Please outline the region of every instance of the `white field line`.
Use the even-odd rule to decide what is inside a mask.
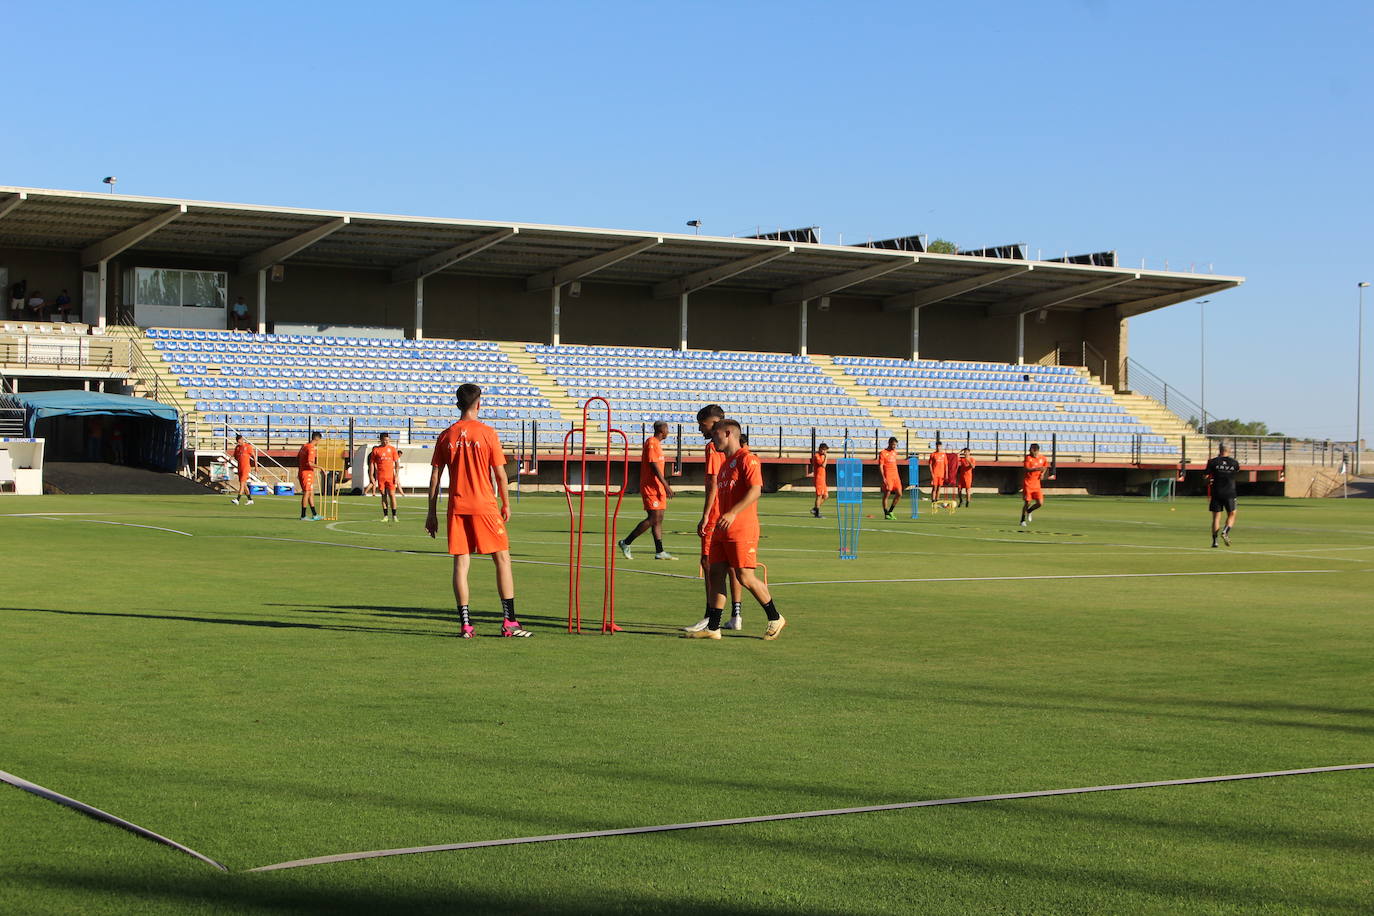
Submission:
[[[876,583],[923,583],[956,582],[1105,579],[1179,577],[1195,577],[1257,575],[1318,574],[1343,572],[1339,570],[1308,570],[1199,571],[1121,574],[1122,573],[967,577],[892,578],[821,580],[769,582],[770,587],[814,585]]]
[[[248,870],[256,872],[402,855],[562,841],[690,830],[844,815],[894,811],[918,808],[1140,789],[1213,783],[1374,768],[1374,763],[1357,764],[1182,779],[949,798],[900,803],[809,811],[663,825],[620,828],[602,830],[348,853],[302,859],[262,866]]]
[[[113,521],[92,519],[83,519],[76,520],[92,523],[157,530],[176,534],[188,537],[194,537],[195,535],[181,530],[155,526]]]

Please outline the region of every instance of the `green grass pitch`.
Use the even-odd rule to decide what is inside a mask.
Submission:
[[[422,500],[403,499],[399,526],[380,524],[374,500],[345,499],[340,523],[302,523],[286,497],[237,508],[221,497],[7,497],[0,515],[0,767],[174,838],[229,865],[231,875],[9,787],[0,786],[0,912],[11,913],[1086,913],[1354,913],[1374,909],[1374,771],[993,803],[392,858],[246,875],[248,867],[332,853],[954,797],[1374,761],[1374,506],[1367,502],[1243,500],[1233,548],[1210,550],[1204,503],[1054,497],[1023,531],[1012,498],[985,498],[954,515],[865,519],[858,561],[838,561],[833,505],[815,522],[802,496],[764,497],[762,554],[788,627],[778,642],[762,642],[763,613],[747,600],[745,630],[718,643],[673,638],[702,614],[702,585],[693,575],[695,494],[670,505],[667,543],[683,560],[655,563],[647,537],[619,575],[618,636],[566,634],[566,515],[561,497],[524,497],[511,524],[520,617],[534,639],[497,639],[493,576],[485,558],[473,563],[477,640],[457,640],[447,557],[423,532]],[[586,616],[599,623],[597,577],[589,576]],[[638,500],[626,499],[622,532],[639,518]]]

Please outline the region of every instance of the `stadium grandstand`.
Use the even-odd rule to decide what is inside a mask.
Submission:
[[[690,482],[700,451],[694,412],[703,402],[718,401],[744,424],[776,487],[801,482],[806,457],[820,440],[869,460],[889,435],[918,456],[939,442],[978,453],[984,485],[1003,486],[1031,440],[1054,446],[1082,490],[1122,493],[1189,466],[1196,472],[1209,448],[1182,410],[1130,387],[1127,322],[1132,317],[1238,286],[1240,277],[1120,267],[1113,252],[1028,261],[1024,245],[935,255],[913,240],[824,245],[816,229],[737,238],[324,211],[0,186],[0,271],[10,312],[0,326],[0,365],[7,392],[75,387],[147,397],[178,409],[191,470],[212,459],[240,432],[284,462],[313,430],[366,442],[386,430],[405,443],[430,440],[456,418],[452,391],[466,380],[486,388],[484,415],[532,466],[557,451],[587,397],[605,396],[632,440],[655,419],[672,424],[678,471]],[[60,322],[13,292],[73,290],[79,322]],[[1246,462],[1255,481],[1283,481],[1289,454],[1272,445],[1266,460]]]

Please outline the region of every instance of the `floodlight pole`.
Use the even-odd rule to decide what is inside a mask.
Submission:
[[[1362,391],[1362,337],[1363,298],[1364,290],[1371,284],[1362,281],[1358,283],[1357,330],[1357,374],[1356,397],[1355,438],[1354,448],[1355,454],[1353,469],[1356,476],[1361,475],[1361,421],[1362,405],[1361,401]]]
[[[1205,406],[1205,306],[1210,300],[1204,299],[1199,301],[1200,311],[1200,390],[1201,432],[1205,440],[1209,426]]]

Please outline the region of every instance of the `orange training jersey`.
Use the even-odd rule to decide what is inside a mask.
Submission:
[[[958,472],[961,476],[971,478],[972,472],[976,464],[973,456],[961,457],[958,460]]]
[[[239,468],[247,468],[252,465],[255,457],[255,449],[250,443],[244,441],[236,445],[233,452],[233,456]]]
[[[879,452],[879,464],[881,475],[885,478],[891,476],[896,477],[898,472],[897,449],[884,449]]]
[[[717,450],[712,442],[708,442],[705,447],[705,476],[710,477],[716,477],[718,482],[718,475],[725,461],[725,457],[723,453]],[[718,517],[719,511],[719,498],[718,493],[708,512],[708,518]]]
[[[943,474],[947,463],[947,457],[945,452],[941,451],[935,451],[930,455],[929,462],[929,466],[933,472]]]
[[[717,477],[717,507],[721,515],[732,510],[753,485],[763,485],[760,460],[746,448],[741,447],[732,457],[726,459]],[[759,525],[756,501],[740,513],[723,534],[732,541],[757,540],[759,533]]]
[[[1049,461],[1043,454],[1035,456],[1027,454],[1023,462],[1024,471],[1023,476],[1023,482],[1024,486],[1039,487],[1043,470],[1048,467]]]
[[[395,479],[400,454],[394,445],[383,446],[379,445],[372,448],[369,454],[368,462],[374,474],[377,479]]]
[[[828,462],[828,456],[824,453],[818,451],[811,457],[811,470],[814,476],[822,476],[825,472],[825,468]]]
[[[298,471],[313,471],[317,469],[317,445],[312,442],[308,442],[299,449],[297,456]]]
[[[654,471],[655,467],[665,478],[664,469],[665,461],[661,441],[657,436],[650,436],[644,443],[641,457],[640,490],[660,488],[662,484]]]
[[[496,496],[492,485],[491,470],[506,465],[506,458],[496,432],[493,428],[477,420],[460,420],[441,433],[437,439],[431,464],[436,467],[446,467],[449,474],[448,515],[491,515],[497,512]]]

